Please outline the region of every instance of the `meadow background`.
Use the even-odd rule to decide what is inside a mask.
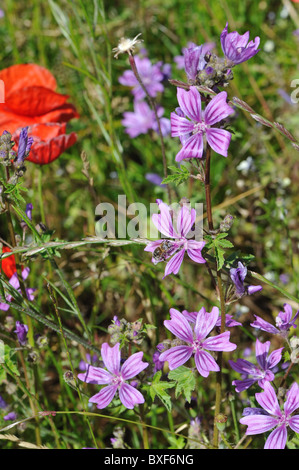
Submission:
[[[129,68],[127,55],[122,55],[116,60],[111,52],[122,36],[134,38],[139,32],[152,62],[162,61],[172,66],[171,78],[185,80],[184,70],[177,70],[174,58],[190,40],[198,44],[215,41],[221,56],[219,36],[228,20],[230,31],[244,32],[250,29],[250,38],[261,36],[261,50],[254,58],[234,69],[234,79],[227,90],[230,100],[234,95],[247,102],[255,111],[271,121],[279,121],[299,140],[299,104],[290,101],[292,79],[299,79],[298,57],[299,39],[293,32],[299,28],[299,6],[289,1],[246,0],[194,1],[190,0],[98,1],[30,0],[26,2],[6,0],[0,20],[0,69],[19,63],[35,63],[47,68],[56,78],[59,92],[69,95],[80,116],[68,123],[68,132],[76,131],[78,142],[52,163],[41,168],[28,162],[23,185],[28,189],[22,196],[34,206],[33,219],[36,224],[42,220],[52,232],[51,241],[75,242],[95,235],[95,207],[101,202],[109,202],[116,207],[118,194],[125,194],[128,202],[154,203],[157,198],[166,199],[166,189],[146,180],[146,173],[164,174],[160,145],[157,133],[130,139],[121,123],[123,112],[133,110],[133,100],[129,88],[119,85],[118,78]],[[298,270],[298,153],[284,136],[252,119],[248,113],[239,110],[232,123],[234,134],[227,158],[214,158],[212,165],[212,195],[215,221],[220,222],[228,212],[236,218],[229,236],[242,254],[252,255],[251,269],[263,277],[263,291],[256,296],[246,296],[229,306],[228,312],[244,324],[242,328],[232,330],[231,340],[244,348],[251,345],[254,338],[248,326],[256,314],[271,322],[286,301],[295,308],[299,297]],[[171,307],[196,311],[203,305],[209,310],[216,302],[209,277],[202,266],[186,263],[178,276],[169,276],[162,282],[164,266],[152,264],[142,245],[114,246],[87,243],[65,249],[58,246],[54,254],[57,270],[42,254],[23,258],[24,264],[30,267],[30,286],[37,288],[34,302],[39,315],[59,325],[47,283],[53,285],[62,326],[99,349],[102,343],[109,340],[108,328],[114,315],[132,322],[138,320],[156,327],[146,335],[141,348],[150,362],[157,344],[167,336],[163,324]],[[35,410],[56,410],[64,413],[22,423],[7,432],[22,441],[51,448],[71,448],[94,447],[93,435],[99,447],[109,447],[117,425],[123,428],[127,446],[142,449],[144,442],[143,427],[117,419],[138,420],[136,413],[117,406],[102,411],[106,418],[77,414],[77,411],[97,411],[87,404],[91,389],[82,383],[80,397],[75,383],[64,376],[67,371],[79,372],[78,365],[89,351],[84,345],[57,333],[37,319],[33,319],[34,333],[47,337],[47,344],[36,348],[37,356],[32,364],[26,355],[23,364],[17,353],[11,358],[20,375],[15,378],[1,371],[0,392],[21,421],[33,415],[29,398],[33,394]],[[182,448],[193,443],[173,433],[178,430],[187,437],[190,419],[201,416],[203,431],[208,428],[214,417],[209,405],[213,400],[213,375],[199,388],[190,405],[181,397],[173,398],[172,411],[168,413],[159,398],[143,418],[148,424],[164,430],[148,429],[150,448]],[[174,199],[189,198],[192,204],[205,201],[202,187],[191,177],[186,184],[170,187]],[[168,118],[177,105],[176,88],[168,83],[159,100]],[[243,406],[234,396],[231,370],[224,372],[224,383],[229,392],[235,415],[240,418]],[[178,149],[178,141],[169,136],[165,140],[167,163],[172,166]],[[6,313],[1,311],[1,338],[15,348],[17,339],[5,329]],[[20,441],[0,439],[0,448],[19,448]],[[241,438],[246,428],[231,421],[228,428]],[[5,217],[1,214],[0,235],[4,240],[8,237]],[[89,164],[89,170],[84,172],[83,151]],[[259,447],[263,441],[256,437],[252,446]],[[1,414],[0,428],[7,426]],[[243,163],[252,156],[251,167]],[[17,317],[21,312],[10,309]]]

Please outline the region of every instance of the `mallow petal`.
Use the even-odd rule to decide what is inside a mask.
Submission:
[[[187,342],[192,343],[193,339],[193,335],[191,327],[184,315],[174,308],[170,309],[171,320],[165,320],[164,325],[168,330],[178,338],[182,340]]]
[[[175,274],[177,274],[178,273],[184,258],[185,250],[183,249],[182,248],[179,252],[174,255],[166,265],[163,279],[168,275],[172,273]]]
[[[247,435],[251,435],[260,434],[268,431],[274,428],[278,423],[278,419],[273,417],[269,415],[265,415],[259,414],[257,415],[250,415],[243,417],[240,419],[240,423],[248,426],[246,433]]]
[[[226,103],[227,93],[223,91],[216,95],[209,103],[206,108],[205,113],[205,123],[211,126],[220,121],[224,119],[229,115],[233,114],[234,110]]]
[[[204,377],[208,376],[210,371],[216,371],[216,372],[220,370],[218,365],[215,360],[210,354],[205,351],[201,350],[198,350],[195,354],[195,363],[198,371],[200,375]]]
[[[210,128],[206,130],[207,141],[213,150],[217,153],[225,157],[227,157],[228,149],[230,143],[231,137],[231,133],[223,129],[214,128]]]
[[[89,401],[91,403],[95,403],[97,406],[97,408],[102,409],[108,406],[113,399],[117,390],[117,385],[112,385],[102,388],[100,392],[90,398]]]
[[[116,342],[115,346],[111,347],[110,347],[108,343],[103,343],[103,344],[101,348],[101,353],[102,359],[108,371],[115,375],[118,375],[120,368],[120,362],[121,358],[120,351],[120,344]]]
[[[202,122],[201,113],[201,98],[200,94],[196,88],[191,86],[189,92],[181,88],[177,88],[177,97],[179,105],[185,115],[195,122]]]
[[[125,407],[129,409],[133,409],[135,405],[144,403],[144,398],[142,394],[134,387],[128,384],[124,383],[122,383],[119,390],[119,397],[122,403]]]
[[[88,364],[87,367],[86,371],[83,373],[79,373],[78,376],[79,379],[87,383],[94,382],[100,385],[107,384],[111,382],[113,376],[107,371],[105,369],[93,366]]]
[[[198,134],[192,135],[184,142],[182,149],[177,153],[175,160],[178,162],[184,159],[191,158],[202,158],[203,152],[203,138],[201,133],[196,133]]]
[[[128,380],[137,375],[149,365],[148,363],[142,361],[143,353],[144,352],[137,352],[129,357],[124,363],[121,368],[121,374],[124,380]]]
[[[264,449],[284,449],[286,444],[287,438],[287,430],[285,425],[282,425],[273,430],[268,437],[265,444]]]
[[[261,406],[270,414],[276,416],[282,416],[282,415],[276,395],[274,389],[269,382],[265,383],[264,391],[260,393],[256,393],[255,395],[256,399],[260,405]]]
[[[192,355],[193,351],[193,347],[183,346],[176,346],[164,352],[159,356],[159,360],[163,362],[167,360],[169,367],[170,370],[173,370],[179,367],[188,361]]]

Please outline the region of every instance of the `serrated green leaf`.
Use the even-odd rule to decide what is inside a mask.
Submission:
[[[13,356],[15,355],[15,351],[12,349],[6,344],[5,343],[4,354],[4,363],[11,373],[15,375],[20,376],[20,374],[17,366],[17,362],[13,360]]]
[[[176,381],[175,396],[178,397],[182,392],[187,400],[190,404],[191,398],[191,392],[195,389],[196,383],[194,372],[190,369],[184,366],[181,366],[174,370],[169,372],[169,378]]]
[[[162,401],[168,411],[172,411],[171,410],[172,405],[171,398],[166,391],[167,389],[172,388],[175,386],[175,382],[171,382],[161,381],[160,380],[162,373],[163,372],[159,371],[154,375],[153,381],[149,389],[149,393],[152,400],[153,402],[156,396]]]
[[[175,183],[173,184],[179,185],[189,179],[190,173],[186,166],[182,165],[181,166],[180,168],[172,166],[169,167],[170,170],[174,172],[174,174],[170,175],[163,179],[162,184]]]

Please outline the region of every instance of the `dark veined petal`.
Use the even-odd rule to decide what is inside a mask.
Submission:
[[[137,375],[149,365],[147,362],[142,362],[143,352],[137,352],[128,358],[124,363],[121,368],[121,374],[124,380],[128,380]]]
[[[176,113],[172,112],[171,115],[171,136],[174,137],[179,137],[179,136],[192,133],[192,132],[194,128],[194,123],[184,117],[178,116]]]
[[[203,137],[201,133],[196,133],[198,134],[193,135],[187,139],[184,143],[182,148],[178,153],[176,156],[175,160],[178,162],[184,159],[191,158],[202,158],[203,152]]]
[[[189,117],[192,121],[197,122],[202,122],[201,111],[201,98],[200,94],[196,88],[191,86],[189,92],[181,88],[177,88],[177,97],[181,110],[184,112],[185,116]]]
[[[168,275],[174,273],[172,274],[176,274],[178,273],[184,258],[185,250],[183,249],[182,248],[179,252],[174,255],[166,265],[163,279]]]
[[[125,407],[129,409],[133,409],[135,405],[144,403],[144,398],[142,394],[134,387],[128,384],[124,383],[122,383],[119,390],[119,397],[122,403]]]
[[[188,361],[192,355],[193,351],[193,347],[183,346],[176,346],[172,348],[171,348],[160,355],[159,360],[164,362],[167,361],[169,366],[169,370],[173,370],[179,367]]]
[[[225,157],[227,157],[228,148],[230,143],[231,137],[231,133],[223,129],[214,128],[210,128],[206,130],[207,141],[213,150],[217,153]]]
[[[223,91],[216,95],[209,103],[206,108],[205,113],[205,123],[211,126],[220,121],[224,119],[228,116],[234,113],[234,110],[226,103],[227,93]]]
[[[274,428],[278,423],[278,419],[269,415],[258,414],[254,415],[249,415],[241,418],[240,423],[248,426],[245,434],[250,435],[260,434],[268,431]]]
[[[273,430],[268,437],[265,444],[264,449],[284,449],[286,444],[287,438],[287,430],[285,425],[282,425]]]
[[[216,371],[216,372],[220,370],[218,365],[214,359],[210,354],[205,351],[201,350],[198,350],[195,354],[195,363],[198,371],[201,376],[206,377],[209,375],[210,371]]]
[[[120,362],[121,358],[120,349],[120,343],[116,343],[113,347],[110,347],[108,343],[103,343],[101,349],[101,355],[105,366],[111,374],[118,375],[118,374],[120,370]]]
[[[282,416],[282,412],[281,412],[276,394],[274,389],[269,382],[265,383],[264,391],[260,393],[256,393],[255,396],[260,406],[262,406],[269,414],[280,417]]]
[[[113,376],[107,371],[105,369],[93,366],[88,364],[85,372],[78,374],[78,378],[82,381],[88,383],[92,382],[96,383],[100,385],[109,384],[111,381]]]
[[[193,334],[192,329],[190,325],[184,315],[177,310],[173,308],[170,310],[171,320],[164,320],[164,326],[172,333],[178,338],[184,341],[191,343],[193,342]]]
[[[101,391],[95,395],[90,398],[89,401],[91,403],[95,403],[97,406],[97,408],[102,409],[107,407],[113,399],[117,390],[118,386],[116,385],[110,385],[101,389]]]

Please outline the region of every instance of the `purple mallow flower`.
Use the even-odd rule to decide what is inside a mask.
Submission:
[[[238,262],[238,268],[231,268],[230,271],[230,276],[235,286],[237,296],[240,297],[246,294],[250,295],[262,290],[262,286],[258,285],[250,285],[246,287],[245,288],[244,283],[247,273],[247,267],[240,262]]]
[[[108,385],[100,390],[100,392],[90,398],[89,402],[97,404],[97,408],[102,409],[108,406],[113,399],[117,391],[119,392],[119,397],[123,405],[129,409],[133,409],[135,405],[144,403],[144,399],[141,393],[134,387],[126,383],[126,381],[136,376],[148,366],[148,363],[142,362],[143,352],[136,353],[131,356],[121,365],[120,343],[116,343],[114,347],[109,347],[108,343],[103,343],[101,350],[102,359],[107,370],[97,367],[89,366],[86,372],[78,374],[78,378],[83,381],[89,383],[96,383],[100,385]]]
[[[18,292],[21,292],[20,285],[17,273],[14,273],[12,277],[10,278],[9,283],[14,289],[18,290]],[[13,298],[12,295],[8,294],[7,293],[5,301],[6,299],[6,303],[0,301],[0,310],[6,311],[10,308],[9,302],[11,302]],[[32,301],[34,298],[33,293],[37,289],[27,288],[26,287],[26,292],[28,300]],[[23,280],[26,280],[29,274],[30,270],[29,268],[25,268],[22,272],[22,276]]]
[[[292,416],[292,413],[299,408],[299,388],[296,382],[293,384],[288,392],[283,411],[280,408],[278,400],[274,389],[270,383],[266,381],[263,392],[255,394],[256,399],[262,408],[246,408],[243,412],[244,417],[240,418],[240,423],[248,426],[245,434],[250,435],[261,434],[268,431],[273,430],[268,437],[265,444],[264,449],[284,449],[287,441],[287,427],[289,426],[294,432],[299,433],[299,414]]]
[[[122,121],[123,126],[126,128],[126,133],[132,138],[134,138],[141,134],[147,134],[151,129],[158,133],[158,125],[156,120],[154,112],[145,101],[134,101],[134,112],[125,112],[123,115],[124,119]],[[170,119],[163,117],[164,109],[160,106],[157,111],[163,136],[169,135],[170,131]]]
[[[165,70],[163,67],[162,61],[153,65],[150,60],[146,57],[142,58],[135,56],[135,62],[137,70],[144,85],[148,93],[152,97],[156,97],[158,93],[164,91],[164,87],[162,83],[161,83],[164,79]],[[136,100],[142,100],[147,96],[139,83],[132,70],[126,70],[123,75],[119,77],[119,82],[125,86],[132,87],[132,92]]]
[[[202,158],[204,147],[204,135],[206,138],[207,142],[215,152],[227,157],[227,153],[231,138],[231,133],[223,129],[215,127],[211,127],[216,123],[221,121],[234,112],[232,108],[226,103],[227,93],[222,91],[210,101],[203,113],[201,107],[201,97],[196,87],[191,86],[189,92],[179,87],[177,90],[177,97],[180,108],[171,114],[171,133],[172,137],[180,137],[183,147],[176,156],[176,161],[180,161],[187,158]]]
[[[14,331],[17,335],[18,340],[20,344],[20,345],[24,346],[27,344],[27,340],[28,326],[24,324],[23,325],[20,321],[16,321],[16,330]]]
[[[215,48],[215,43],[206,43],[199,46],[192,42],[189,42],[186,48],[183,48],[182,51],[183,55],[174,56],[174,60],[178,69],[183,69],[185,68],[188,78],[195,79],[197,70],[198,71],[202,69],[200,68],[206,65],[204,58],[205,54]],[[192,54],[194,58],[194,62],[192,64]],[[186,69],[186,65],[191,67]],[[188,76],[191,74],[191,77]]]
[[[225,27],[220,36],[221,45],[223,52],[225,56],[229,61],[229,66],[233,66],[239,64],[248,60],[258,53],[260,49],[258,49],[260,42],[260,38],[256,37],[254,41],[249,42],[249,31],[242,35],[235,31],[235,32],[228,33],[228,22]]]
[[[256,319],[250,326],[260,329],[269,333],[283,336],[285,339],[288,335],[289,331],[291,327],[296,328],[295,322],[299,314],[299,309],[293,318],[292,317],[293,314],[291,305],[284,303],[284,311],[280,311],[276,318],[276,326],[275,326],[264,320],[260,316],[254,315]]]
[[[170,371],[175,369],[186,363],[194,354],[195,363],[198,371],[203,377],[207,377],[211,371],[220,371],[219,367],[212,355],[208,351],[233,351],[238,346],[229,342],[230,332],[225,332],[221,334],[207,338],[208,334],[212,331],[215,326],[219,316],[219,308],[213,307],[211,313],[201,309],[198,313],[193,331],[191,325],[182,313],[175,309],[170,309],[171,320],[164,321],[164,326],[183,342],[187,343],[187,345],[178,345],[167,350],[160,355],[160,361],[168,361]]]
[[[169,240],[158,240],[150,243],[146,246],[145,251],[149,251],[153,253],[152,260],[154,264],[171,258],[166,265],[165,269],[164,278],[171,273],[176,274],[178,273],[184,258],[186,250],[188,255],[193,261],[199,263],[205,263],[206,261],[202,256],[201,251],[206,242],[188,239],[187,237],[195,222],[196,214],[195,209],[191,209],[183,205],[180,209],[177,220],[177,228],[175,231],[173,224],[170,207],[159,199],[156,200],[160,210],[160,214],[153,214],[152,219],[155,226]]]
[[[263,388],[266,381],[270,382],[274,380],[275,376],[272,370],[281,360],[283,347],[274,351],[267,357],[270,347],[270,341],[268,341],[263,344],[257,338],[256,343],[256,358],[258,365],[255,365],[244,359],[237,359],[236,363],[231,360],[228,361],[231,367],[237,372],[245,377],[241,380],[235,380],[231,383],[236,386],[236,392],[241,392],[247,389],[252,385],[257,382],[260,387]]]

